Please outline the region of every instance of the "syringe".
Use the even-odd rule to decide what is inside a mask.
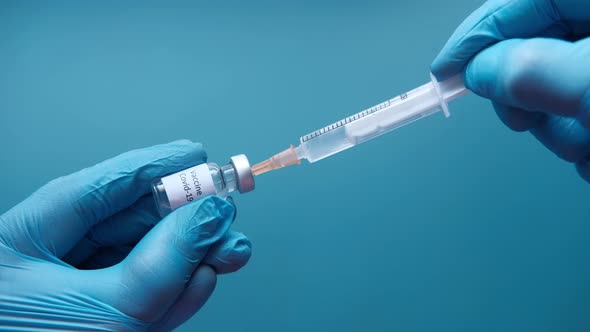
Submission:
[[[410,91],[315,131],[301,137],[299,146],[293,146],[252,167],[253,175],[257,175],[294,164],[299,164],[301,159],[305,159],[312,163],[352,147],[427,116],[442,110],[446,117],[450,116],[447,103],[452,100],[461,96],[468,92],[464,85],[461,75],[458,75],[439,83],[431,73],[431,81]]]

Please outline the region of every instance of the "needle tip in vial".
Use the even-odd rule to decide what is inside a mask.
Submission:
[[[282,168],[288,166],[301,163],[297,155],[295,147],[292,144],[289,148],[283,151],[276,154],[270,158],[257,164],[252,167],[252,172],[254,175],[258,175],[274,170]]]

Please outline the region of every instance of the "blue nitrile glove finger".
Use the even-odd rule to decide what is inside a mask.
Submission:
[[[251,255],[251,242],[244,234],[232,231],[228,231],[223,237],[210,248],[202,263],[210,266],[215,270],[217,274],[224,274],[234,272],[243,267],[248,261]],[[99,249],[90,257],[85,261],[80,263],[79,267],[85,269],[97,269],[109,267],[119,263],[125,259],[134,247],[130,245],[116,245],[118,246],[104,247]]]
[[[217,278],[214,269],[206,265],[200,265],[197,269],[189,281],[185,290],[168,312],[157,322],[151,326],[150,331],[171,331],[193,316],[203,305],[210,295],[215,286]]]
[[[151,230],[122,262],[112,268],[118,278],[115,282],[115,294],[106,293],[106,300],[115,301],[115,306],[127,315],[148,322],[156,322],[167,312],[181,295],[196,269],[202,262],[211,246],[225,235],[232,223],[234,211],[233,206],[217,196],[210,196],[200,201],[186,205],[172,212]],[[103,291],[97,291],[95,297],[105,296]]]
[[[203,267],[203,272],[195,273],[211,246],[225,235],[233,219],[234,208],[223,200],[216,197],[210,197],[193,204],[189,204],[173,212],[149,232],[124,261],[112,267],[98,270],[80,270],[46,261],[20,253],[0,243],[0,313],[1,329],[10,330],[44,331],[48,330],[137,331],[146,331],[169,313],[176,309],[178,301],[182,299],[184,304],[193,308],[202,305],[214,288],[216,279],[213,269]]]
[[[562,38],[584,35],[590,32],[590,6],[586,6],[585,2],[577,0],[491,0],[472,13],[455,31],[431,65],[431,70],[439,80],[444,80],[463,71],[468,62],[480,51],[500,41],[513,38],[549,37]]]
[[[581,125],[580,122],[573,118],[568,118],[557,116],[547,115],[545,120],[540,123],[537,127],[531,129],[530,132],[549,149],[559,157],[567,161],[575,163],[580,162],[590,155],[590,130]]]
[[[232,273],[240,269],[247,263],[251,256],[252,246],[250,241],[244,234],[237,232],[228,232],[222,239],[213,245],[204,260],[204,263],[213,267],[218,274]]]
[[[141,198],[133,204],[124,210],[109,217],[103,221],[93,226],[87,233],[61,260],[75,267],[84,262],[87,267],[89,262],[85,262],[100,249],[106,247],[113,247],[134,244],[142,238],[154,225],[158,223],[161,219],[154,202],[153,196],[150,194]],[[235,207],[231,196],[225,199]],[[120,255],[116,251],[113,255]],[[109,257],[109,261],[114,260]]]
[[[492,100],[492,104],[499,118],[506,126],[515,131],[520,132],[527,131],[536,126],[545,118],[545,114],[543,113],[525,110],[520,108],[507,105]]]
[[[118,263],[123,260],[132,249],[134,244],[138,242],[161,219],[155,207],[152,196],[149,195],[141,198],[128,208],[95,225],[77,245],[62,259],[69,264],[84,269],[94,269],[107,267]],[[236,271],[247,263],[251,253],[251,243],[245,235],[230,230],[209,252],[203,263],[213,266],[219,275]]]
[[[553,39],[537,38],[533,39],[514,39],[501,42],[480,52],[468,65],[465,71],[465,86],[480,96],[494,100],[499,115],[509,127],[531,131],[543,144],[563,159],[574,162],[580,161],[590,153],[590,131],[581,124],[590,122],[590,76],[587,74],[590,70],[590,39],[571,42]]]
[[[135,244],[157,224],[162,219],[159,214],[155,205],[153,196],[151,194],[143,197],[127,208],[116,214],[93,226],[86,234],[62,259],[65,262],[76,267],[90,258],[101,248]]]
[[[201,145],[184,140],[129,152],[73,174],[52,181],[3,215],[0,221],[0,239],[9,246],[24,254],[49,260],[62,256],[72,248],[87,232],[93,225],[110,216],[123,210],[150,191],[150,184],[153,179],[205,161],[206,155]]]

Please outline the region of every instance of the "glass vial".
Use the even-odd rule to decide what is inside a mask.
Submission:
[[[242,154],[230,158],[230,163],[220,166],[214,163],[201,164],[156,180],[152,185],[152,191],[159,214],[163,217],[175,209],[186,204],[196,201],[211,195],[216,195],[225,198],[228,194],[237,190],[241,193],[245,193],[254,190],[254,178],[252,173],[250,164],[246,156]]]

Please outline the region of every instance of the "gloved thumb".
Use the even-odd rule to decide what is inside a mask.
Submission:
[[[187,283],[207,253],[210,246],[220,239],[229,230],[234,214],[234,207],[222,198],[211,196],[199,202],[189,204],[174,211],[152,229],[137,245],[125,260],[120,264],[121,274],[121,282],[125,284],[123,297],[127,299],[127,303],[125,313],[139,319],[146,321],[155,321],[165,314],[184,290]],[[202,287],[211,287],[210,292],[204,291],[203,294],[210,294],[215,284],[215,279],[212,279],[211,285]]]

